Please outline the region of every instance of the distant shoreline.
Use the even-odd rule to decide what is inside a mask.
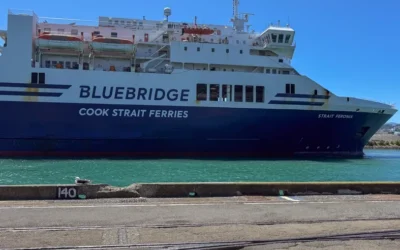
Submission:
[[[387,149],[396,150],[400,150],[400,146],[393,145],[389,146],[378,146],[380,145],[373,146],[369,146],[367,145],[363,148],[366,149]]]

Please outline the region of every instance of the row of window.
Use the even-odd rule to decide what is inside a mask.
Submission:
[[[65,61],[54,61],[46,60],[45,63],[45,67],[48,68],[60,68],[75,69],[79,69],[79,64],[77,62]]]
[[[283,74],[288,75],[290,74],[290,70],[286,70],[272,69],[267,68],[266,70],[266,74]]]
[[[186,45],[184,48],[184,51],[188,51],[188,47]],[[211,52],[215,52],[215,48],[211,48]],[[197,47],[197,52],[200,52],[200,47]],[[243,54],[243,50],[239,50],[239,53],[242,54]],[[231,51],[228,49],[226,49],[226,53],[228,53]]]
[[[265,93],[264,92],[264,86],[241,85],[213,84],[205,84],[199,83],[196,87],[196,100],[201,101],[217,101],[221,100],[223,101],[246,102],[255,102],[260,103],[264,102]],[[207,90],[207,85],[208,87],[208,93]]]
[[[289,43],[291,36],[292,35],[288,34],[286,36],[282,34],[271,34],[271,37],[270,34],[269,35],[268,33],[267,38],[269,44],[272,39],[273,44],[274,43],[278,42],[279,43],[283,43],[283,42],[287,44]]]

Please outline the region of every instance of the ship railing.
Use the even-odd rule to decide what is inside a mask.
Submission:
[[[72,19],[68,18],[47,17],[38,17],[38,22],[41,24],[47,24],[45,23],[52,24],[58,24],[71,25],[72,27],[81,26],[92,26],[96,27],[98,26],[98,22],[93,20]]]
[[[30,10],[16,9],[9,9],[8,11],[8,15],[20,15],[31,16],[35,16],[35,15],[34,11]]]

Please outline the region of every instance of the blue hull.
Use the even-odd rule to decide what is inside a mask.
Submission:
[[[190,107],[175,107],[116,105],[21,102],[2,102],[0,125],[0,156],[79,156],[86,157],[95,156],[184,157],[281,157],[305,155],[310,156],[362,156],[364,146],[372,136],[391,116],[384,114],[349,112],[338,112],[303,110],[278,110]],[[81,108],[90,108],[99,109],[97,115],[87,116]],[[132,111],[133,109],[147,111]]]

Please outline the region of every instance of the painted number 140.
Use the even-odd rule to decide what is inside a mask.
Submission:
[[[60,199],[73,199],[77,197],[77,192],[75,188],[71,187],[58,187],[57,198]]]

